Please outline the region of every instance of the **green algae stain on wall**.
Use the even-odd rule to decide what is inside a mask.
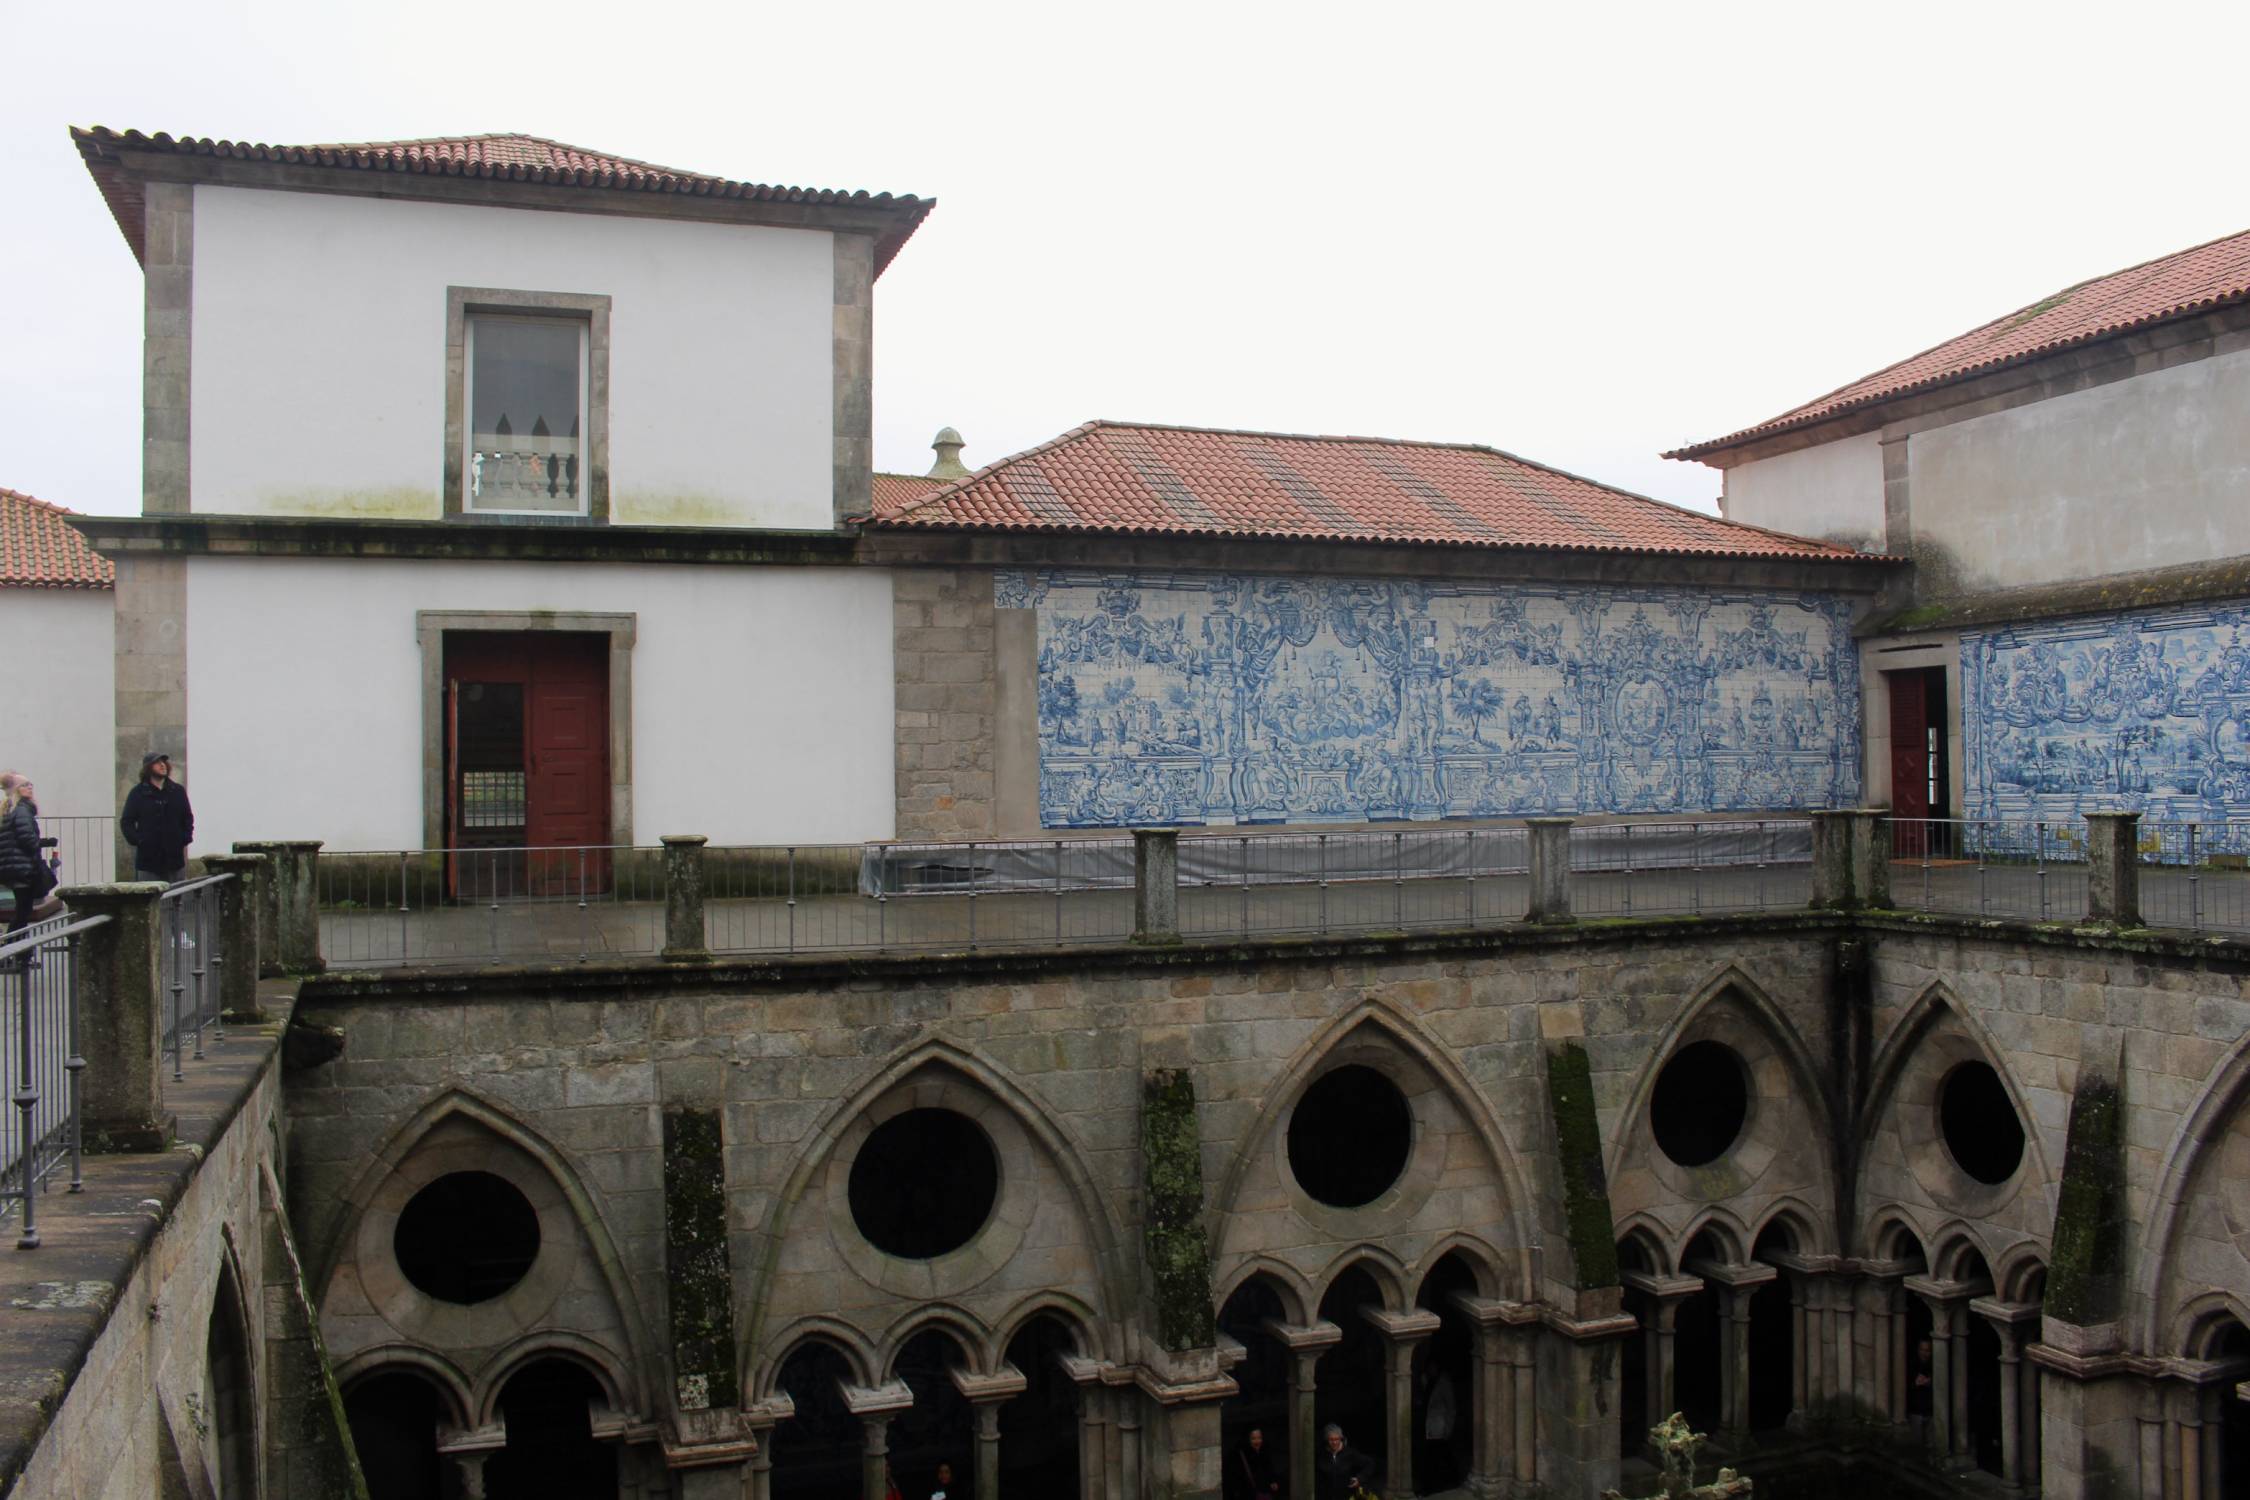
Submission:
[[[2118,1086],[2093,1067],[2083,1069],[2072,1102],[2044,1304],[2047,1314],[2082,1327],[2110,1322],[2118,1316],[2123,1285],[2125,1222],[2123,1098]]]
[[[1582,1045],[1569,1041],[1547,1055],[1547,1081],[1559,1161],[1567,1227],[1572,1252],[1574,1285],[1582,1290],[1614,1286],[1620,1282],[1614,1232],[1588,1054]]]
[[[1144,1243],[1160,1339],[1166,1349],[1179,1350],[1208,1346],[1215,1339],[1215,1317],[1212,1305],[1210,1255],[1202,1217],[1203,1197],[1200,1140],[1192,1078],[1185,1070],[1160,1070],[1146,1075],[1143,1085],[1142,1138],[1146,1200]]]
[[[738,1404],[737,1347],[733,1322],[731,1264],[727,1237],[722,1129],[717,1110],[677,1109],[665,1113],[663,1138],[667,1289],[673,1365],[682,1410],[723,1409]]]

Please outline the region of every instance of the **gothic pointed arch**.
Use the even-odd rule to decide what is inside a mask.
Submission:
[[[510,1380],[525,1369],[544,1360],[560,1360],[585,1370],[613,1408],[623,1410],[628,1382],[614,1353],[595,1340],[563,1330],[548,1329],[527,1333],[488,1361],[477,1382],[475,1405],[480,1425],[501,1421],[500,1400]]]
[[[2223,1057],[2187,1111],[2167,1147],[2149,1200],[2152,1206],[2145,1244],[2133,1277],[2141,1347],[2155,1352],[2173,1314],[2166,1304],[2175,1294],[2172,1289],[2178,1246],[2186,1221],[2195,1213],[2212,1211],[2210,1204],[2198,1202],[2192,1192],[2197,1176],[2208,1167],[2214,1167],[2230,1136],[2250,1134],[2250,1035],[2239,1039]],[[2230,1235],[2243,1257],[2250,1258],[2250,1233]]]
[[[1698,987],[1655,1039],[1647,1062],[1620,1117],[1627,1125],[1612,1132],[1605,1149],[1605,1172],[1614,1183],[1624,1166],[1634,1123],[1643,1119],[1660,1072],[1690,1031],[1715,1004],[1737,1009],[1771,1040],[1798,1086],[1821,1106],[1810,1110],[1815,1128],[1825,1140],[1830,1130],[1829,1093],[1823,1076],[1801,1035],[1769,993],[1737,963],[1727,962]]]
[[[334,1368],[336,1383],[346,1394],[361,1381],[390,1373],[409,1372],[425,1381],[443,1400],[450,1423],[463,1428],[475,1426],[476,1404],[469,1375],[454,1361],[442,1353],[417,1344],[396,1341],[369,1345],[338,1361]]]
[[[1310,1036],[1259,1099],[1255,1125],[1243,1140],[1212,1200],[1218,1209],[1214,1264],[1231,1272],[1232,1246],[1246,1175],[1273,1150],[1276,1135],[1307,1088],[1325,1071],[1326,1065],[1359,1036],[1372,1036],[1413,1060],[1473,1134],[1492,1169],[1500,1192],[1509,1238],[1501,1248],[1513,1262],[1505,1276],[1520,1298],[1534,1295],[1536,1249],[1525,1228],[1533,1203],[1516,1154],[1511,1148],[1490,1105],[1459,1064],[1451,1049],[1431,1037],[1413,1017],[1383,996],[1365,995]]]
[[[974,1047],[952,1038],[927,1037],[878,1065],[856,1088],[829,1105],[812,1128],[779,1192],[774,1193],[757,1237],[758,1249],[750,1273],[743,1345],[746,1351],[760,1346],[792,1221],[815,1182],[871,1108],[924,1075],[949,1076],[1005,1114],[1054,1168],[1092,1239],[1102,1322],[1113,1322],[1133,1301],[1123,1235],[1113,1210],[1088,1164],[1088,1153],[1069,1126],[1044,1103]]]
[[[601,1203],[568,1157],[535,1128],[499,1104],[458,1085],[439,1092],[393,1130],[348,1186],[319,1253],[315,1305],[325,1307],[343,1262],[354,1254],[366,1217],[378,1199],[424,1146],[452,1127],[464,1126],[521,1155],[551,1186],[567,1223],[590,1259],[614,1309],[625,1348],[612,1352],[624,1383],[618,1392],[623,1404],[634,1412],[647,1410],[648,1399],[643,1376],[653,1344]]]
[[[1870,1084],[1853,1148],[1855,1179],[1863,1181],[1869,1148],[1889,1118],[1899,1084],[1927,1040],[1942,1027],[1956,1027],[1977,1055],[1994,1070],[2025,1134],[2025,1155],[2031,1164],[2034,1180],[2043,1184],[2053,1180],[2031,1108],[2006,1061],[2007,1054],[1969,1007],[1962,1004],[1942,979],[1931,982],[1904,1011],[1878,1051],[1869,1072]]]
[[[881,1357],[863,1330],[839,1318],[808,1314],[774,1330],[767,1353],[754,1361],[744,1387],[749,1405],[765,1400],[774,1394],[783,1366],[806,1343],[827,1344],[841,1356],[856,1385],[871,1386],[880,1383]]]
[[[1301,1325],[1309,1323],[1316,1314],[1319,1297],[1317,1289],[1305,1275],[1282,1260],[1263,1254],[1244,1257],[1231,1266],[1223,1278],[1214,1281],[1214,1307],[1222,1310],[1238,1291],[1253,1281],[1263,1278],[1271,1285],[1288,1321]]]
[[[946,1303],[933,1303],[911,1308],[885,1329],[878,1346],[878,1368],[886,1380],[893,1377],[893,1366],[901,1351],[919,1335],[936,1330],[957,1344],[973,1373],[982,1375],[994,1372],[1004,1347],[995,1340],[992,1330],[966,1309]]]
[[[1410,1308],[1414,1291],[1419,1284],[1398,1257],[1378,1245],[1363,1243],[1351,1246],[1333,1258],[1316,1279],[1321,1292],[1314,1305],[1325,1299],[1340,1277],[1354,1269],[1362,1270],[1382,1293],[1385,1311],[1402,1312]]]

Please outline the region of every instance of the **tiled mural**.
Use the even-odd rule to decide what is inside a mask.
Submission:
[[[2250,817],[2250,604],[2234,604],[2076,618],[1972,634],[1962,637],[1966,811],[1978,818],[2073,818],[2086,810],[2135,810],[2152,820],[2191,821]]]
[[[1836,596],[1690,590],[1623,590],[1192,574],[1122,575],[1057,571],[999,573],[998,604],[1037,610],[1041,813],[1046,827],[1406,820],[1608,812],[1676,813],[1851,806],[1860,798],[1858,671],[1847,602]]]

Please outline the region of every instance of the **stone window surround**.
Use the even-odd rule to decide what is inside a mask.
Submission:
[[[611,298],[606,294],[580,294],[477,287],[448,286],[446,314],[443,513],[448,519],[511,520],[536,525],[606,525],[609,520],[609,367]],[[585,461],[587,510],[583,516],[509,517],[473,511],[466,507],[464,459],[467,422],[467,322],[473,313],[541,314],[584,318],[588,325],[585,405],[587,410]]]
[[[420,610],[415,617],[422,667],[423,844],[428,850],[445,847],[445,754],[444,637],[447,632],[565,632],[608,635],[608,749],[611,809],[609,843],[623,848],[633,843],[632,790],[632,651],[637,637],[637,615],[625,613]]]

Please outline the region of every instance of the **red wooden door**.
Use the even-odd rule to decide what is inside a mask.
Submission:
[[[1890,758],[1895,855],[1906,857],[1945,852],[1942,830],[1923,820],[1944,818],[1948,812],[1944,772],[1944,743],[1947,731],[1944,708],[1944,671],[1940,668],[1887,673],[1890,708]]]
[[[607,886],[607,845],[610,839],[606,640],[563,635],[533,636],[526,707],[527,843],[533,848],[528,873],[532,894],[565,894]]]

